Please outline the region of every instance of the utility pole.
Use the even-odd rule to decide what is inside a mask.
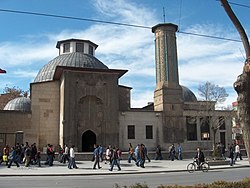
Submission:
[[[236,91],[238,95],[237,102],[238,100],[238,109],[240,122],[243,132],[243,136],[244,142],[248,157],[249,165],[250,163],[250,96],[250,47],[248,38],[245,31],[243,27],[231,8],[227,0],[220,0],[220,1],[226,12],[229,18],[230,18],[238,32],[240,36],[245,50],[246,56],[245,64],[244,65],[242,74],[238,76],[237,80],[234,84],[234,88]]]

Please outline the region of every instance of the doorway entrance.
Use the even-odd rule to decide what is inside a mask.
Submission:
[[[93,152],[94,146],[95,143],[96,145],[96,135],[93,131],[89,130],[85,132],[84,132],[82,136],[82,151],[85,152]]]
[[[220,132],[220,140],[221,144],[222,144],[226,147],[227,147],[226,144],[226,139],[225,132]]]

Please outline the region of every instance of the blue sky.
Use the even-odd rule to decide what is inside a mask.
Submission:
[[[151,27],[164,21],[163,6],[165,10],[165,22],[178,24],[180,33],[177,33],[177,42],[180,84],[189,88],[199,97],[197,87],[208,81],[225,88],[229,95],[223,106],[227,106],[236,101],[237,95],[232,86],[237,77],[241,73],[245,58],[245,53],[242,43],[188,35],[180,32],[188,32],[240,40],[238,33],[229,19],[219,1],[215,0],[83,0],[44,0],[40,1],[28,0],[0,0],[0,68],[5,69],[8,74],[0,74],[0,94],[4,87],[18,87],[27,91],[39,70],[47,63],[58,55],[58,51],[55,46],[57,41],[72,38],[76,38],[90,40],[99,45],[96,51],[96,57],[111,69],[125,69],[129,71],[121,78],[119,84],[132,87],[132,107],[142,107],[153,101],[153,95],[155,87],[154,35],[150,29],[137,28],[83,21],[5,12],[4,10],[13,10],[42,13],[123,23]],[[246,7],[231,5],[246,31],[248,35],[250,28],[249,15],[250,0],[231,0],[230,2],[247,5]]]

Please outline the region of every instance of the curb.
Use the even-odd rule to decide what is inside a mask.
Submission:
[[[153,171],[149,171],[129,172],[125,172],[119,171],[119,174],[118,172],[96,173],[77,173],[71,174],[67,173],[63,174],[54,173],[40,174],[0,174],[0,177],[15,177],[19,176],[20,177],[24,177],[28,176],[30,177],[45,176],[43,177],[50,176],[88,176],[93,176],[97,175],[100,176],[117,175],[123,175],[140,174],[148,174],[161,173],[165,173],[182,172],[187,172],[187,170],[179,169],[181,170],[171,170],[163,171],[165,170]],[[245,168],[249,168],[250,166],[250,165],[242,165],[240,166],[235,166],[212,168],[209,169],[209,171],[225,169],[230,169]],[[204,173],[206,173],[205,171]]]

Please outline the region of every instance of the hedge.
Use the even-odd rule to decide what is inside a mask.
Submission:
[[[161,185],[156,188],[250,188],[250,177],[248,178],[246,178],[240,181],[235,182],[217,181],[210,184],[200,184],[189,186],[171,185]],[[117,184],[115,184],[114,188],[149,188],[146,184],[142,184],[138,183],[137,184],[129,186],[130,187],[126,186],[121,187]]]

